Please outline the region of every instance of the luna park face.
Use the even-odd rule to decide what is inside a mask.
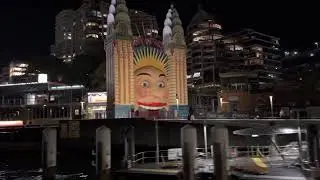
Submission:
[[[135,71],[135,81],[136,103],[136,107],[141,108],[149,110],[159,110],[167,107],[168,96],[167,79],[166,75],[161,71],[151,66],[146,66]]]

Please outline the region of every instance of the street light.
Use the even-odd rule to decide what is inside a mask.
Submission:
[[[220,112],[222,112],[223,100],[222,96],[219,100],[220,100]]]
[[[318,44],[319,46],[318,42],[313,43],[317,46],[315,47],[318,48]]]
[[[271,109],[271,116],[273,119],[273,96],[269,96],[270,103]]]
[[[179,115],[179,101],[177,93],[176,95],[176,117],[180,116]]]

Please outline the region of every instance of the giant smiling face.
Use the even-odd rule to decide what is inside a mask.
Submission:
[[[159,110],[167,107],[168,94],[167,81],[166,75],[161,71],[151,66],[147,66],[139,69],[135,71],[135,80],[136,102],[136,108],[141,108],[151,110]]]

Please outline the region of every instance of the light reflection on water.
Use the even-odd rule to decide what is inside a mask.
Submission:
[[[20,170],[12,171],[10,170],[0,171],[0,180],[42,180],[42,169],[38,169],[34,170]],[[57,174],[56,177],[57,180],[66,180],[70,179],[84,180],[88,179],[88,175],[87,175],[83,173],[79,173],[77,174]]]

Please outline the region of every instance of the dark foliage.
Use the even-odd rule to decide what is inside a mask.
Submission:
[[[89,75],[92,74],[105,59],[103,54],[98,55],[81,55],[74,58],[73,63],[67,64],[63,63],[62,60],[56,58],[52,56],[35,57],[30,60],[30,71],[35,72],[47,73],[49,77],[49,81],[66,83],[67,84],[81,84],[87,86],[91,83],[90,82]]]

